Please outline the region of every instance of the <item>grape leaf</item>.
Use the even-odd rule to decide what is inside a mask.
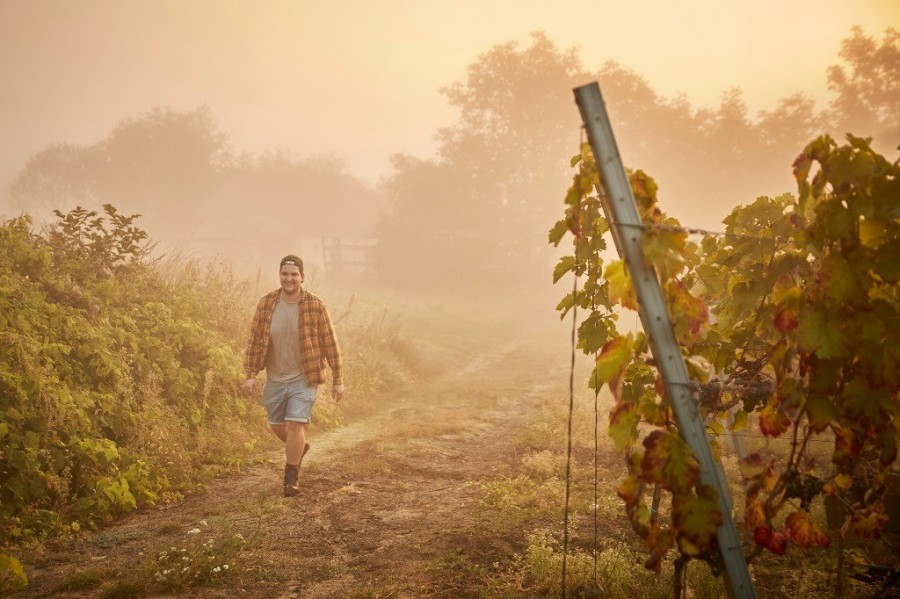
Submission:
[[[568,229],[567,224],[565,220],[560,220],[551,228],[548,234],[549,242],[556,246],[558,246]]]
[[[843,358],[847,356],[847,351],[839,327],[839,322],[828,316],[823,310],[813,306],[807,305],[801,311],[797,332],[799,345],[802,350],[808,353],[813,353],[819,357],[825,359],[836,357]]]
[[[576,265],[575,262],[575,257],[570,255],[562,256],[554,269],[553,276],[553,282],[556,283],[567,273],[575,270]]]
[[[698,553],[704,553],[710,550],[716,537],[716,530],[723,522],[722,514],[719,509],[715,490],[711,486],[703,485],[698,485],[698,494],[682,493],[673,494],[672,520],[678,531],[679,543],[682,550],[687,549],[694,550]],[[681,543],[682,539],[688,541],[689,545]]]
[[[830,543],[830,537],[826,532],[814,524],[811,520],[808,513],[804,511],[797,511],[789,514],[784,524],[790,533],[790,538],[799,545],[806,548],[815,547],[828,547]]]
[[[758,525],[754,531],[754,541],[777,555],[783,555],[787,548],[787,536],[781,531],[774,531],[767,525]]]
[[[676,493],[687,493],[699,479],[700,469],[699,462],[689,447],[677,434],[668,431],[654,430],[645,438],[644,443],[646,449],[642,463],[642,471],[646,480],[661,483],[663,487],[671,490]]]
[[[609,298],[611,302],[620,304],[626,308],[637,310],[637,305],[634,288],[629,275],[622,260],[616,260],[607,265],[603,273],[603,277],[607,280],[609,287]]]
[[[839,413],[828,397],[818,394],[812,394],[807,397],[806,413],[812,427],[815,432],[821,432],[835,420],[839,418]]]
[[[623,368],[631,356],[631,337],[618,336],[606,342],[597,357],[592,379],[597,386],[610,382]]]
[[[618,451],[623,451],[626,447],[630,447],[637,438],[637,425],[639,421],[639,417],[635,404],[630,402],[626,403],[620,402],[613,407],[610,412],[610,423],[608,429],[608,435],[613,441],[615,446]]]
[[[768,437],[777,437],[787,431],[791,424],[790,418],[784,413],[771,405],[767,405],[759,415],[758,422],[761,432]]]

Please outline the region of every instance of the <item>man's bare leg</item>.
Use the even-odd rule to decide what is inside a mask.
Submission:
[[[277,437],[283,442],[287,442],[287,435],[286,428],[284,424],[270,424],[270,427],[273,433]]]
[[[284,496],[291,497],[300,493],[299,476],[299,467],[306,449],[308,449],[308,445],[305,440],[307,423],[288,421],[285,424],[286,439],[285,444],[285,456],[286,460],[285,471]]]
[[[292,466],[299,466],[303,456],[306,439],[306,435],[307,423],[288,421],[284,424],[286,429],[285,450],[286,464]]]

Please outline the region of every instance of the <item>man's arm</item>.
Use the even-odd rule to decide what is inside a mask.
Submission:
[[[324,305],[321,305],[319,330],[320,332],[320,347],[324,357],[332,371],[333,382],[332,393],[333,398],[338,401],[343,397],[344,389],[343,382],[342,363],[340,351],[333,325],[328,312]]]
[[[264,313],[264,306],[265,300],[263,299],[258,303],[250,329],[250,335],[244,357],[244,368],[246,379],[243,385],[246,390],[253,391],[256,386],[256,377],[261,369],[261,365],[264,358],[264,342],[263,335]]]

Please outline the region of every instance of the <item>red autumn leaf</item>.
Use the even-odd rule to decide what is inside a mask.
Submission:
[[[765,547],[777,555],[783,555],[786,551],[788,543],[787,535],[781,531],[775,531],[771,536],[769,543]]]
[[[744,525],[749,530],[756,530],[757,527],[765,525],[765,510],[761,501],[752,501],[747,504],[745,510]]]
[[[765,546],[768,542],[770,538],[772,533],[771,529],[768,525],[762,524],[758,524],[754,529],[754,540],[757,544],[761,546]]]
[[[760,429],[765,436],[772,437],[778,437],[790,428],[791,421],[788,416],[771,405],[767,405],[761,412],[758,420]]]
[[[773,531],[769,526],[763,525],[758,525],[754,531],[754,539],[757,544],[765,548],[778,555],[783,555],[787,548],[787,537],[782,531]]]
[[[798,316],[797,311],[787,307],[784,307],[777,312],[774,322],[775,327],[783,334],[788,334],[796,328],[798,324]]]
[[[790,533],[790,538],[799,545],[807,548],[814,547],[827,547],[830,543],[830,537],[826,532],[812,522],[808,514],[804,511],[797,511],[789,515],[784,523]]]

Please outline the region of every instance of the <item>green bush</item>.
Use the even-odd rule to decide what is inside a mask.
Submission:
[[[27,215],[0,224],[0,470],[4,483],[0,491],[0,535],[14,542],[79,528],[178,494],[191,487],[210,464],[233,465],[236,456],[244,456],[255,432],[246,400],[239,394],[245,325],[254,304],[246,288],[223,269],[188,262],[163,264],[147,258],[146,234],[108,205],[103,216],[80,208],[59,216],[58,222],[42,233],[35,233]]]

